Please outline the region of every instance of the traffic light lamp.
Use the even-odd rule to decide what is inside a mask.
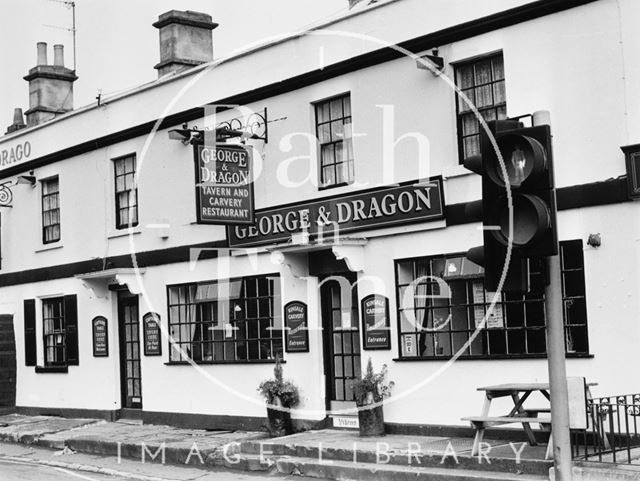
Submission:
[[[556,220],[556,209],[550,127],[546,124],[526,128],[517,120],[488,121],[490,136],[484,129],[480,135],[480,154],[464,160],[465,167],[482,176],[482,220],[484,228],[484,244],[482,252],[475,248],[468,253],[470,260],[482,260],[485,270],[485,283],[489,290],[496,290],[504,268],[508,268],[504,290],[527,290],[528,259],[558,254]],[[510,264],[505,266],[508,243],[512,246]],[[508,185],[511,192],[511,202],[507,190]]]

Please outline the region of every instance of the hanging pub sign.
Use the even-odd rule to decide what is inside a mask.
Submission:
[[[390,334],[389,302],[387,297],[377,294],[371,294],[362,299],[361,306],[363,333],[363,348],[367,350],[382,349],[391,349]]]
[[[93,352],[93,357],[108,357],[108,322],[106,318],[102,316],[97,316],[92,321]]]
[[[354,194],[332,196],[308,202],[285,205],[256,211],[255,221],[249,225],[227,226],[227,234],[230,247],[265,245],[290,241],[295,233],[306,233],[309,239],[328,239],[353,232],[377,228],[384,228],[414,223],[444,219],[444,200],[441,176],[421,181],[416,180],[399,184],[360,191]]]
[[[157,356],[161,355],[161,343],[160,320],[159,314],[150,312],[143,316],[144,351],[145,356]]]
[[[285,334],[286,340],[285,345],[287,353],[296,352],[309,352],[308,322],[307,315],[307,305],[299,301],[293,301],[286,304],[284,308]]]
[[[252,177],[252,158],[251,149],[237,144],[217,144],[212,145],[200,144],[195,146],[196,164],[196,178],[197,222],[204,224],[251,224],[254,220],[254,201]]]

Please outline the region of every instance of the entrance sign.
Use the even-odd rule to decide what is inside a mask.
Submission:
[[[97,316],[92,321],[93,352],[93,357],[108,357],[108,322],[106,318],[102,316]]]
[[[390,334],[389,302],[387,297],[377,294],[372,294],[362,299],[361,305],[363,332],[363,349],[367,350],[382,349],[391,349]]]
[[[307,317],[307,305],[299,301],[293,301],[286,304],[284,308],[285,334],[286,339],[285,346],[286,352],[309,352],[308,320]]]
[[[194,148],[196,159],[196,187],[197,209],[197,222],[204,224],[252,224],[254,219],[254,203],[252,171],[252,155],[251,150],[241,145],[231,144],[216,144],[212,146],[199,144]]]
[[[147,356],[157,356],[161,355],[161,345],[160,320],[159,314],[150,312],[144,315],[143,320],[144,346],[144,354]]]
[[[292,234],[302,232],[307,234],[310,239],[326,238],[369,229],[391,227],[398,225],[444,219],[444,201],[441,177],[434,177],[428,180],[408,182],[398,185],[360,191],[354,194],[333,196],[303,203],[291,204],[256,211],[255,222],[248,226],[231,226],[227,227],[229,247],[242,246],[251,246],[287,242],[292,238]]]

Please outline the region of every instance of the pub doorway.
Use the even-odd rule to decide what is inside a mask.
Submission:
[[[0,413],[6,411],[10,411],[15,407],[16,395],[16,358],[15,339],[13,321],[13,316],[9,315],[0,315]]]
[[[140,351],[140,328],[138,306],[138,296],[133,294],[126,290],[118,290],[118,313],[120,360],[121,398],[122,406],[121,417],[139,417],[142,406]]]
[[[348,415],[357,416],[354,394],[352,384],[354,379],[360,377],[361,372],[358,300],[356,283],[357,273],[347,271],[321,277],[320,298],[322,320],[327,408],[330,412],[347,409],[354,410]],[[337,413],[337,416],[343,416],[348,413]]]

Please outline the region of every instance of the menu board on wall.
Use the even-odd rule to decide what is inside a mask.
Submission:
[[[368,350],[379,349],[391,349],[390,335],[389,302],[387,297],[377,294],[372,294],[362,299],[361,303],[361,307],[363,330],[363,348]]]
[[[93,357],[108,357],[108,322],[106,318],[102,316],[97,316],[92,321],[93,352]]]
[[[286,339],[285,346],[286,352],[309,352],[308,324],[307,313],[307,305],[300,301],[293,301],[286,304],[284,308],[285,334]]]
[[[144,354],[147,356],[158,356],[162,354],[161,349],[160,315],[156,313],[148,312],[150,313],[145,314],[143,318],[144,346]]]
[[[496,293],[485,291],[484,287],[482,282],[473,282],[473,289],[474,313],[475,324],[476,328],[480,327],[485,316],[485,309],[488,310],[491,302],[492,302]],[[504,320],[503,307],[501,303],[501,295],[498,293],[497,301],[494,306],[493,310],[487,315],[487,319],[484,328],[504,328]]]

